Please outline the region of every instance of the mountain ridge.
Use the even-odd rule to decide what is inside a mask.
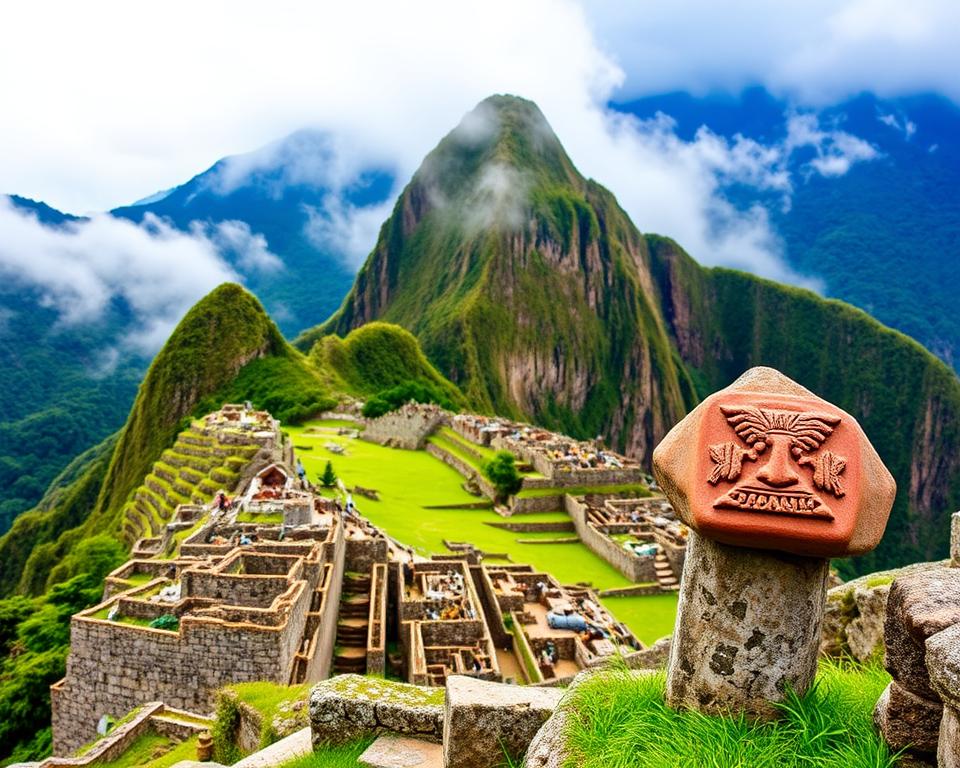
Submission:
[[[474,407],[527,418],[586,438],[601,433],[607,440],[648,462],[654,445],[680,416],[706,394],[722,387],[752,365],[770,364],[853,413],[866,427],[901,485],[888,539],[859,569],[943,556],[947,545],[948,510],[960,502],[960,465],[949,449],[960,441],[960,382],[950,369],[910,338],[887,328],[850,305],[732,270],[703,268],[667,238],[640,234],[609,192],[576,172],[536,106],[521,99],[499,96],[486,100],[431,152],[402,194],[343,306],[326,323],[298,337],[296,345],[306,350],[325,332],[343,333],[378,318],[397,323],[416,334],[433,363],[464,390]],[[496,202],[511,215],[478,236],[469,226],[491,165],[507,161],[514,170]],[[503,119],[485,134],[475,126],[491,125],[490,110]],[[433,184],[438,168],[449,176]]]

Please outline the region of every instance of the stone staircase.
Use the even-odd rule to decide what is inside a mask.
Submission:
[[[342,674],[347,673],[366,674],[366,651],[368,635],[371,578],[369,574],[361,575],[346,574],[344,578],[337,628],[336,643],[336,650],[333,664],[335,673]]]
[[[666,555],[662,552],[658,552],[655,557],[654,564],[656,578],[661,588],[665,591],[677,591],[679,588],[679,581]]]

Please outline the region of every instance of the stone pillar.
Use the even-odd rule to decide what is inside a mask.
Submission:
[[[816,674],[830,558],[866,553],[880,542],[895,495],[896,484],[854,418],[771,368],[753,368],[727,388],[711,395],[670,431],[654,452],[654,474],[682,521],[692,529],[681,583],[679,608],[667,676],[667,703],[716,715],[723,712],[763,719],[776,717],[789,689],[803,695]]]
[[[943,713],[938,735],[937,756],[937,765],[941,768],[960,768],[960,621],[943,630],[930,636],[925,642],[925,661],[932,687],[943,703]]]
[[[724,545],[691,532],[682,576],[678,615],[667,675],[667,703],[673,707],[694,709],[711,714],[737,711],[762,720],[778,716],[775,703],[783,700],[787,690],[806,691],[816,674],[822,616],[829,573],[828,560]]]

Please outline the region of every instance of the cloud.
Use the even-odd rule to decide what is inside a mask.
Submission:
[[[234,220],[225,220],[214,225],[192,222],[191,231],[195,237],[209,242],[215,246],[220,255],[227,257],[245,274],[253,272],[269,272],[283,269],[284,265],[281,259],[270,251],[265,237],[261,234],[251,232],[249,225],[245,222]],[[150,222],[155,225],[155,219]]]
[[[836,177],[845,175],[854,163],[876,159],[879,155],[878,151],[867,142],[841,130],[825,130],[821,128],[817,116],[811,113],[791,115],[787,123],[787,135],[784,146],[788,154],[803,148],[812,148],[817,156],[809,162],[809,167],[821,175],[828,177]]]
[[[904,133],[905,139],[909,140],[917,130],[916,124],[905,116],[900,120],[897,115],[892,113],[888,114],[877,114],[877,120],[897,131]]]
[[[14,208],[6,197],[0,197],[0,277],[37,290],[42,304],[57,309],[61,327],[100,322],[112,301],[123,300],[133,316],[133,323],[116,342],[123,349],[147,354],[157,351],[187,309],[220,282],[239,280],[237,275],[220,256],[216,240],[197,232],[186,235],[148,213],[143,227],[104,214],[56,228],[41,225],[33,214]],[[105,361],[114,356],[110,350],[104,350]]]
[[[341,194],[332,192],[325,195],[320,206],[303,206],[307,217],[303,232],[314,246],[329,253],[341,255],[345,264],[352,269],[359,268],[375,244],[380,227],[389,215],[394,204],[393,197],[380,203],[366,206],[354,206]]]
[[[0,163],[8,189],[74,211],[101,210],[180,183],[223,156],[236,154],[218,170],[217,187],[225,192],[253,178],[278,195],[285,183],[309,183],[331,189],[333,195],[307,212],[306,228],[317,241],[338,243],[354,265],[369,251],[392,200],[372,209],[356,209],[342,191],[359,168],[388,166],[405,182],[431,148],[473,105],[492,93],[512,92],[537,101],[581,170],[612,189],[641,229],[671,235],[702,262],[732,264],[786,280],[803,280],[784,267],[781,246],[762,207],[735,208],[727,199],[727,188],[737,183],[789,201],[791,189],[802,180],[784,158],[805,158],[805,173],[838,176],[876,151],[857,138],[797,111],[790,148],[700,133],[690,142],[679,140],[667,121],[638,124],[607,109],[610,100],[680,89],[703,91],[763,84],[801,104],[822,104],[868,88],[885,95],[932,89],[960,98],[960,46],[956,45],[960,6],[945,0],[820,0],[783,4],[679,0],[675,3],[553,0],[497,1],[472,5],[430,0],[415,5],[358,1],[330,6],[277,2],[265,23],[262,5],[244,0],[194,3],[172,0],[145,25],[142,6],[117,1],[56,6],[57,25],[46,24],[53,6],[42,1],[7,5],[0,12],[0,29],[12,30],[0,48],[0,71],[18,71],[18,78],[0,78],[0,102],[7,106],[0,128]],[[464,141],[477,141],[490,126],[481,115],[460,129]],[[83,88],[63,88],[63,62]],[[217,239],[209,232],[189,234],[200,243]]]

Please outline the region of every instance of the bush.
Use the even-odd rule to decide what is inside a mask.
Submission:
[[[179,627],[179,621],[177,617],[169,614],[164,614],[154,619],[149,623],[149,627],[159,629],[173,631],[177,631]]]
[[[522,479],[516,467],[515,458],[509,451],[498,451],[494,457],[483,466],[483,474],[493,485],[497,491],[498,497],[502,500],[520,490],[522,483]]]

